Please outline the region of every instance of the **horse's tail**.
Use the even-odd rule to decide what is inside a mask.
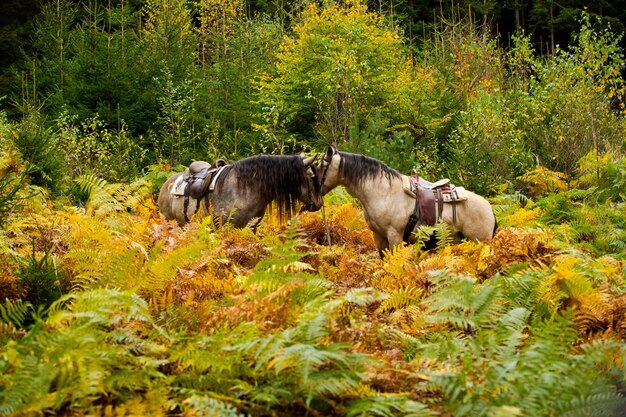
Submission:
[[[497,219],[495,215],[495,213],[493,213],[494,215],[494,226],[493,230],[492,237],[494,237],[498,228],[498,224]]]

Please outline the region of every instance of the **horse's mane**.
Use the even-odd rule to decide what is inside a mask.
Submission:
[[[400,177],[400,173],[394,169],[386,165],[382,162],[373,158],[363,155],[344,152],[339,152],[341,157],[340,161],[339,172],[347,181],[356,184],[360,184],[364,181],[376,178],[381,175],[385,176],[390,180],[396,177]]]
[[[237,175],[237,186],[239,190],[244,192],[252,190],[267,198],[267,201],[274,201],[281,221],[289,218],[295,214],[298,204],[298,200],[301,196],[301,185],[307,180],[302,158],[296,155],[291,156],[275,155],[256,155],[239,160],[227,167],[228,171],[221,176],[218,186],[222,186],[225,179],[231,171]]]

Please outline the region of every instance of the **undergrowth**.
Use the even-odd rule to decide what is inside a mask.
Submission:
[[[327,245],[325,225],[318,213],[303,213],[286,225],[265,218],[257,233],[228,226],[216,229],[207,218],[195,217],[183,229],[159,217],[148,185],[143,180],[127,185],[109,184],[92,176],[78,179],[88,197],[83,207],[55,207],[46,203],[45,196],[31,197],[21,211],[7,217],[0,236],[0,290],[0,415],[110,416],[114,415],[259,416],[284,415],[339,416],[591,416],[619,416],[624,408],[626,312],[625,214],[618,193],[608,198],[602,187],[522,197],[519,193],[492,199],[501,228],[490,243],[446,241],[428,252],[419,244],[397,248],[380,259],[360,209],[347,195],[335,194],[325,208],[332,246]]]

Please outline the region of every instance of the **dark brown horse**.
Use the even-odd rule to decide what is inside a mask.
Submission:
[[[273,202],[281,220],[285,220],[295,215],[301,203],[308,211],[316,211],[320,209],[323,202],[312,165],[316,157],[307,157],[303,154],[290,156],[260,155],[249,157],[225,166],[207,177],[201,188],[205,191],[197,198],[189,197],[186,205],[184,196],[176,193],[175,186],[181,173],[172,175],[161,187],[158,202],[160,212],[169,220],[176,219],[179,225],[184,225],[197,210],[200,204],[212,215],[216,224],[230,223],[239,228],[247,226],[253,219],[257,219],[253,226],[254,230],[264,215],[268,205]]]

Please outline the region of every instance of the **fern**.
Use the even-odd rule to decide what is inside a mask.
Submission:
[[[4,305],[0,304],[0,323],[5,324],[17,329],[20,328],[24,328],[27,320],[34,311],[32,304],[19,300],[11,301],[6,299]]]
[[[130,184],[110,184],[105,180],[94,175],[91,174],[87,175],[83,175],[75,179],[81,191],[89,195],[86,205],[87,212],[97,217],[104,217],[111,214],[136,209],[142,201],[150,195],[150,186],[148,182],[144,180],[138,180]]]
[[[378,312],[387,312],[387,311],[403,309],[412,305],[418,305],[422,299],[424,293],[422,289],[408,286],[394,291],[379,305]]]
[[[185,408],[194,412],[194,415],[201,417],[245,417],[245,415],[238,412],[236,408],[217,399],[208,397],[207,395],[203,396],[195,395],[184,401]]]
[[[405,416],[406,417],[422,417],[435,416],[436,414],[428,409],[425,405],[416,401],[410,400],[402,396],[394,395],[373,395],[367,398],[356,400],[350,403],[347,408],[346,413],[346,417],[368,417],[372,416],[385,417]]]
[[[288,225],[285,233],[281,235],[282,241],[276,242],[270,247],[267,248],[269,256],[259,261],[253,271],[248,277],[246,284],[256,286],[261,294],[266,294],[277,289],[283,284],[305,277],[310,277],[310,272],[314,269],[308,264],[300,260],[309,254],[306,250],[307,246],[302,239],[302,233],[298,230],[296,221],[292,220]]]
[[[351,393],[358,388],[363,378],[362,371],[369,361],[366,355],[351,352],[348,345],[340,343],[324,343],[329,334],[329,314],[340,306],[344,301],[329,302],[326,297],[322,296],[306,304],[296,326],[275,334],[242,346],[242,351],[253,356],[255,365],[256,381],[264,381],[271,375],[280,375],[280,386],[275,385],[278,381],[255,388],[251,394],[256,401],[262,400],[273,402],[282,398],[281,402],[292,401],[299,397],[303,398],[307,407],[320,402],[330,405],[327,398],[334,398]]]
[[[79,186],[80,190],[90,195],[95,191],[99,190],[103,190],[107,184],[107,181],[95,175],[91,174],[87,174],[79,177],[74,180]]]
[[[492,317],[497,314],[500,309],[499,296],[499,291],[493,283],[487,282],[479,285],[474,279],[467,277],[451,277],[445,273],[433,274],[434,282],[440,287],[432,296],[425,301],[427,309],[427,322],[434,323],[446,323],[457,329],[469,331],[474,331],[479,327],[489,323]],[[441,288],[443,279],[447,283]]]
[[[576,398],[566,403],[560,404],[559,410],[561,416],[566,417],[611,417],[609,416],[619,417],[623,416],[623,410],[626,409],[626,399],[615,393],[600,393],[598,394],[593,394],[580,398]]]
[[[129,392],[156,389],[163,376],[158,370],[163,363],[157,354],[163,350],[160,342],[167,340],[165,333],[154,324],[147,311],[145,302],[134,295],[110,291],[97,291],[65,296],[51,306],[48,320],[30,329],[27,336],[19,340],[13,347],[13,355],[2,355],[3,379],[11,381],[0,394],[0,414],[4,415],[16,412],[24,414],[45,414],[67,407],[87,407],[98,399],[104,400],[104,391],[116,398],[111,401],[119,401]],[[146,334],[152,334],[152,339],[145,338]]]

